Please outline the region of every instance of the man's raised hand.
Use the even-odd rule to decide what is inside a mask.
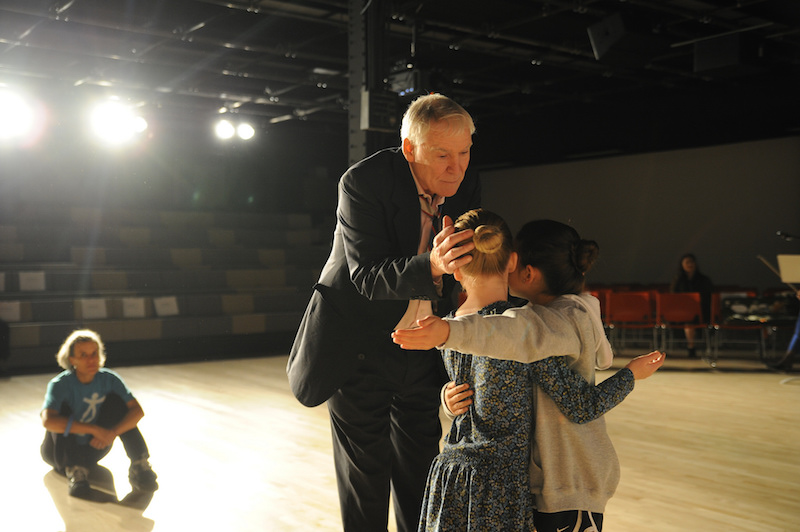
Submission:
[[[456,233],[452,219],[446,215],[442,218],[442,230],[434,237],[433,246],[430,255],[431,272],[434,279],[438,279],[444,274],[452,274],[457,268],[467,264],[472,260],[472,255],[464,255],[475,248],[472,240],[473,230],[465,230]]]

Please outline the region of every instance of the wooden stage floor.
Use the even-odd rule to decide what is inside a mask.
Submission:
[[[67,480],[51,471],[38,455],[43,433],[38,415],[49,374],[0,378],[0,433],[3,443],[0,530],[12,532],[223,531],[230,532],[271,531],[284,532],[340,530],[327,411],[324,406],[308,409],[296,402],[289,391],[284,372],[286,356],[118,368],[147,412],[140,425],[148,443],[161,488],[151,499],[131,505],[79,500],[67,496]],[[622,478],[618,491],[606,509],[605,532],[795,531],[800,517],[800,377],[771,372],[752,359],[721,359],[716,370],[677,355],[655,377],[639,383],[626,401],[607,415],[609,431],[621,460]],[[122,499],[129,491],[126,457],[119,441],[101,463],[111,471],[117,498]],[[620,367],[628,361],[620,356],[614,366]]]

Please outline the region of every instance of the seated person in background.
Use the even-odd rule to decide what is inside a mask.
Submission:
[[[114,372],[103,367],[106,359],[104,343],[96,332],[89,330],[76,330],[67,337],[56,355],[57,362],[65,370],[48,383],[41,415],[43,425],[47,431],[41,447],[42,458],[58,472],[69,477],[69,495],[86,499],[90,495],[89,470],[108,454],[115,439],[119,437],[131,462],[129,479],[134,490],[151,492],[157,490],[156,475],[150,467],[148,448],[137,425],[144,415],[143,410],[121,378]]]
[[[777,368],[784,371],[791,371],[794,359],[800,349],[800,314],[796,320],[794,332],[787,347],[785,358],[777,365]],[[800,291],[797,291],[795,295],[800,301]]]
[[[710,317],[711,298],[713,287],[710,278],[700,272],[695,255],[691,253],[686,253],[681,258],[679,263],[678,272],[670,286],[670,292],[675,293],[696,292],[700,293],[702,317],[701,318],[703,323],[710,323]],[[686,327],[684,330],[687,342],[688,357],[692,358],[697,357],[694,343],[695,335],[695,329]]]

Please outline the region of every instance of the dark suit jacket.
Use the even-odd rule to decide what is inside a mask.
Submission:
[[[374,352],[375,346],[386,345],[391,332],[405,312],[410,299],[439,299],[432,280],[428,253],[416,255],[420,238],[420,206],[416,187],[408,165],[399,148],[381,150],[351,167],[340,179],[336,226],[331,253],[313,293],[291,349],[287,370],[292,391],[299,401],[306,406],[316,406],[327,400],[353,374],[359,362]],[[454,219],[467,210],[478,207],[480,202],[480,183],[476,172],[468,171],[456,195],[446,199],[441,211]],[[450,276],[445,276],[445,302],[455,283]],[[449,310],[446,304],[440,313]]]

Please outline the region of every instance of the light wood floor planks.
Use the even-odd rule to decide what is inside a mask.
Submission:
[[[0,530],[12,532],[223,531],[237,532],[264,531],[288,532],[340,530],[326,407],[304,408],[290,395],[284,372],[286,356],[157,366],[118,368],[147,412],[140,426],[148,442],[161,487],[144,510],[114,504],[83,501],[68,497],[66,480],[50,471],[38,456],[43,432],[37,416],[50,374],[0,378],[0,436],[3,442],[3,479],[0,483]],[[622,483],[606,510],[605,532],[664,532],[795,531],[800,513],[800,379],[767,371],[754,360],[721,360],[717,370],[709,370],[701,362],[675,358],[651,379],[641,382],[622,405],[607,415],[608,426],[622,464]],[[117,496],[121,499],[129,490],[126,458],[119,441],[103,463],[113,473]]]

